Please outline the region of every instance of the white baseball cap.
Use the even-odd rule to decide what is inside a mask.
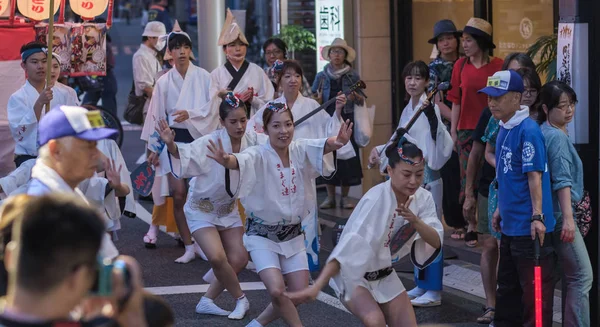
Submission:
[[[142,36],[151,37],[159,37],[164,35],[167,34],[165,25],[161,22],[157,21],[147,22],[143,33]]]

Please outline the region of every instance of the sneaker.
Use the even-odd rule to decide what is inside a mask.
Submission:
[[[328,197],[324,202],[323,201],[319,207],[321,209],[332,209],[336,207],[335,199],[332,199]]]
[[[239,320],[243,319],[245,315],[249,310],[249,302],[246,296],[244,294],[244,296],[238,299],[234,311],[230,314],[228,316],[229,319],[235,320]]]
[[[195,311],[199,314],[204,314],[222,316],[227,316],[232,313],[223,309],[216,305],[213,300],[205,297],[202,297],[196,307]]]
[[[416,287],[411,290],[407,292],[409,299],[412,300],[421,296],[426,293],[426,290],[422,289],[418,287]]]
[[[411,304],[416,307],[429,307],[440,306],[441,304],[441,292],[437,291],[427,291],[426,293],[419,297],[412,300],[411,299]]]

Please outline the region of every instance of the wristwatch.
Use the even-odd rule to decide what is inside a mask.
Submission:
[[[535,221],[539,221],[543,224],[545,225],[545,218],[543,214],[536,214],[531,217],[531,222],[533,223]]]

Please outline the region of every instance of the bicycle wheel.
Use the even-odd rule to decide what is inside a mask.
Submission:
[[[81,106],[89,110],[99,110],[106,126],[106,127],[110,128],[115,129],[119,132],[117,134],[111,137],[117,144],[120,149],[123,142],[124,133],[123,128],[119,119],[112,113],[108,111],[101,107],[86,104]]]

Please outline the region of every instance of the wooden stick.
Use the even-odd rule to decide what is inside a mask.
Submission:
[[[46,83],[46,87],[49,87],[51,84],[52,57],[53,45],[53,39],[54,15],[54,0],[50,0],[49,21],[48,27],[47,56],[47,62]],[[44,112],[48,111],[50,106],[50,102],[44,105],[43,113]]]

